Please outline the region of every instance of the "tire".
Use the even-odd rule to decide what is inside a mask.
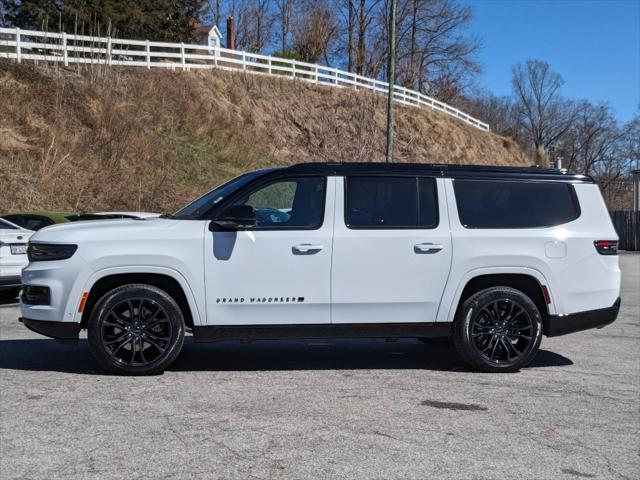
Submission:
[[[526,295],[520,291],[509,287],[492,287],[476,293],[466,300],[454,318],[453,339],[456,350],[463,360],[473,368],[487,372],[514,372],[529,365],[538,352],[542,336],[541,315],[535,303]]]
[[[105,294],[97,303],[91,313],[88,323],[88,339],[91,352],[101,367],[114,374],[127,375],[151,375],[160,374],[175,361],[183,346],[185,327],[182,311],[173,298],[164,291],[156,287],[144,284],[131,284],[118,287]]]

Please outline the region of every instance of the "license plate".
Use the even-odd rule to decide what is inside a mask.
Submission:
[[[25,244],[13,244],[15,245],[10,245],[11,254],[16,255],[25,255],[27,252],[27,245]]]

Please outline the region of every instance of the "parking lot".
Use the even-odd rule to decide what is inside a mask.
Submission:
[[[606,328],[542,341],[542,350],[531,367],[516,374],[484,374],[468,371],[451,348],[406,339],[395,342],[360,340],[193,344],[189,338],[179,360],[164,376],[128,378],[104,375],[93,362],[84,339],[78,346],[63,345],[30,332],[17,322],[18,312],[16,305],[0,305],[0,479],[109,478],[493,478],[570,479],[593,478],[640,478],[640,255],[623,254],[623,305],[618,321]]]

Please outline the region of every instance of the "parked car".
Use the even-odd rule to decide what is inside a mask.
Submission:
[[[3,298],[8,297],[15,298],[21,285],[21,270],[28,265],[27,251],[27,242],[34,232],[22,228],[10,222],[0,218],[0,296]]]
[[[160,215],[146,212],[112,212],[90,213],[74,213],[39,211],[30,212],[6,214],[1,217],[27,229],[37,231],[44,227],[56,224],[80,221],[120,219],[132,219],[151,218]]]
[[[195,342],[290,338],[355,337],[451,337],[462,358],[474,368],[492,372],[511,372],[528,365],[538,352],[542,335],[555,336],[607,325],[615,320],[620,306],[620,273],[617,254],[617,237],[598,187],[590,177],[548,169],[370,163],[366,164],[306,164],[248,172],[196,200],[172,216],[144,221],[112,221],[49,228],[33,235],[28,249],[30,264],[23,272],[22,322],[33,330],[58,339],[77,340],[80,329],[87,329],[90,348],[98,362],[109,371],[122,374],[160,373],[176,359],[183,345],[185,330],[192,331]]]

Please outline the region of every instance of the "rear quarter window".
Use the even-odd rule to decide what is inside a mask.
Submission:
[[[457,179],[453,181],[460,222],[466,228],[485,228],[489,229],[512,228],[533,228],[557,226],[577,219],[581,213],[573,185],[568,183],[484,180]]]

